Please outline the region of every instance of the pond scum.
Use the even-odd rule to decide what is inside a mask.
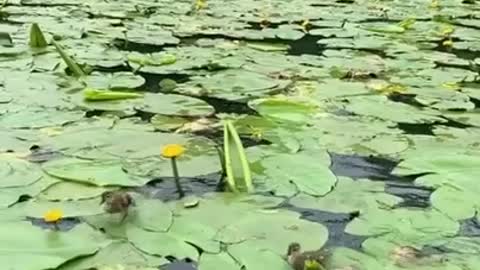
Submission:
[[[7,270],[150,270],[154,269],[247,270],[320,270],[480,270],[480,113],[480,2],[473,0],[236,0],[84,0],[2,0],[0,10],[0,265]]]

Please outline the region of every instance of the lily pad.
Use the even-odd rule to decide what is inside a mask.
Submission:
[[[78,159],[60,159],[62,160],[51,161],[44,164],[43,168],[46,173],[50,175],[61,179],[99,186],[109,186],[113,185],[124,186],[141,186],[148,182],[150,179],[129,174],[122,168],[122,164],[120,160],[89,161]]]
[[[455,221],[449,218],[437,210],[422,210],[399,208],[400,209],[370,211],[349,223],[344,231],[352,234],[369,236],[378,235],[382,235],[383,239],[389,240],[401,245],[423,245],[430,244],[440,239],[455,236],[459,228],[459,224]]]
[[[21,159],[9,157],[0,157],[0,175],[1,179],[0,183],[0,187],[4,188],[9,187],[15,187],[26,186],[31,184],[39,180],[43,175],[38,165],[30,163],[27,161]]]
[[[108,243],[100,233],[85,225],[80,225],[66,233],[48,231],[37,227],[32,226],[26,222],[2,222],[0,233],[3,253],[0,259],[3,265],[8,265],[11,270],[31,270],[56,268],[70,259],[95,253],[101,246]],[[19,237],[28,237],[29,241],[24,242],[18,241]]]
[[[330,159],[327,152],[319,151],[312,151],[308,152],[302,152],[295,154],[279,154],[267,157],[260,161],[261,170],[254,172],[265,177],[265,188],[274,192],[278,195],[291,195],[295,193],[297,189],[308,194],[315,196],[322,196],[330,192],[337,181],[336,177],[329,169],[330,163]]]
[[[101,89],[118,90],[116,89],[122,90],[133,89],[137,88],[141,86],[145,83],[145,79],[142,77],[129,72],[118,72],[111,74],[106,74],[98,72],[94,72],[87,77],[85,81],[88,87],[92,88]]]
[[[212,254],[207,253],[203,253],[200,258],[199,265],[199,270],[213,270],[221,268],[221,269],[230,270],[239,270],[241,266],[238,264],[236,262],[228,253]]]
[[[41,193],[38,197],[45,200],[57,201],[68,200],[75,200],[88,199],[100,196],[104,192],[109,190],[108,188],[104,188],[93,185],[90,185],[78,182],[60,181],[50,186]]]
[[[66,263],[59,268],[61,270],[82,270],[92,268],[111,267],[119,265],[125,268],[128,267],[137,267],[156,266],[168,262],[166,259],[145,254],[138,250],[131,244],[127,241],[115,241],[99,250],[96,254],[90,257],[76,259]]]
[[[172,115],[192,117],[205,116],[212,114],[214,112],[214,108],[204,101],[195,98],[172,94],[145,94],[143,102],[135,107],[135,109],[151,113],[166,115]]]
[[[193,260],[198,260],[198,254],[195,247],[185,242],[174,235],[162,232],[151,232],[135,227],[129,227],[127,230],[127,236],[130,242],[137,248],[151,255],[164,256],[172,256],[179,259],[189,258]]]
[[[300,194],[294,197],[290,201],[291,204],[297,207],[315,209],[320,209],[326,211],[340,213],[350,213],[358,211],[362,213],[381,208],[387,207],[392,207],[401,202],[401,198],[385,193],[385,183],[366,180],[359,180],[355,181],[349,178],[343,177],[339,179],[335,188],[335,192],[330,193],[323,197],[316,198],[311,196]]]
[[[216,97],[236,100],[242,98],[246,98],[264,95],[280,84],[273,79],[261,74],[244,70],[227,70],[218,72],[211,76],[194,80],[195,83],[200,85],[208,93],[207,95]]]
[[[295,122],[300,122],[308,120],[316,111],[316,106],[315,105],[300,101],[298,102],[290,100],[277,98],[279,99],[259,99],[249,102],[249,106],[259,112],[262,116],[269,117],[276,119]]]

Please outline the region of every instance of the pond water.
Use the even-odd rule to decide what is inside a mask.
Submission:
[[[0,264],[11,270],[97,270],[164,269],[237,270],[292,269],[285,257],[289,243],[300,242],[302,249],[326,251],[319,263],[327,270],[441,269],[450,270],[480,269],[480,128],[480,2],[473,0],[324,0],[261,1],[247,0],[128,0],[124,1],[8,0],[0,4],[0,249]],[[233,193],[225,181],[231,175],[219,153],[229,149],[224,137],[226,122],[232,123],[243,146],[254,189],[249,193]],[[171,160],[161,149],[171,144],[184,148]],[[180,199],[172,162],[178,166],[179,184],[187,196]],[[238,169],[239,159],[232,159],[234,169]]]

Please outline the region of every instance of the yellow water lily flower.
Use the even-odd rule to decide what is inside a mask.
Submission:
[[[63,214],[62,210],[58,209],[50,209],[52,210],[48,210],[44,215],[44,221],[47,222],[57,222],[62,219],[63,215]]]
[[[180,156],[185,152],[185,148],[182,146],[178,144],[169,144],[164,146],[161,152],[162,157],[167,158],[175,158]]]

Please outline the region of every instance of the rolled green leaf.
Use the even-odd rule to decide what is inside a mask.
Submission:
[[[227,182],[229,187],[232,192],[253,192],[254,188],[252,182],[250,167],[245,153],[243,145],[237,132],[234,126],[230,120],[224,121],[224,147],[225,167],[227,178]]]
[[[44,48],[48,46],[48,44],[44,36],[44,35],[39,26],[37,23],[33,23],[30,30],[30,38],[29,43],[30,47],[35,48]]]
[[[58,43],[53,40],[52,39],[52,44],[54,45],[56,49],[75,77],[82,77],[86,75],[85,71],[64,51]]]
[[[102,90],[90,88],[85,88],[83,92],[84,94],[84,99],[88,101],[100,101],[119,100],[124,99],[137,98],[142,97],[142,94],[129,92],[112,91],[106,90]]]

